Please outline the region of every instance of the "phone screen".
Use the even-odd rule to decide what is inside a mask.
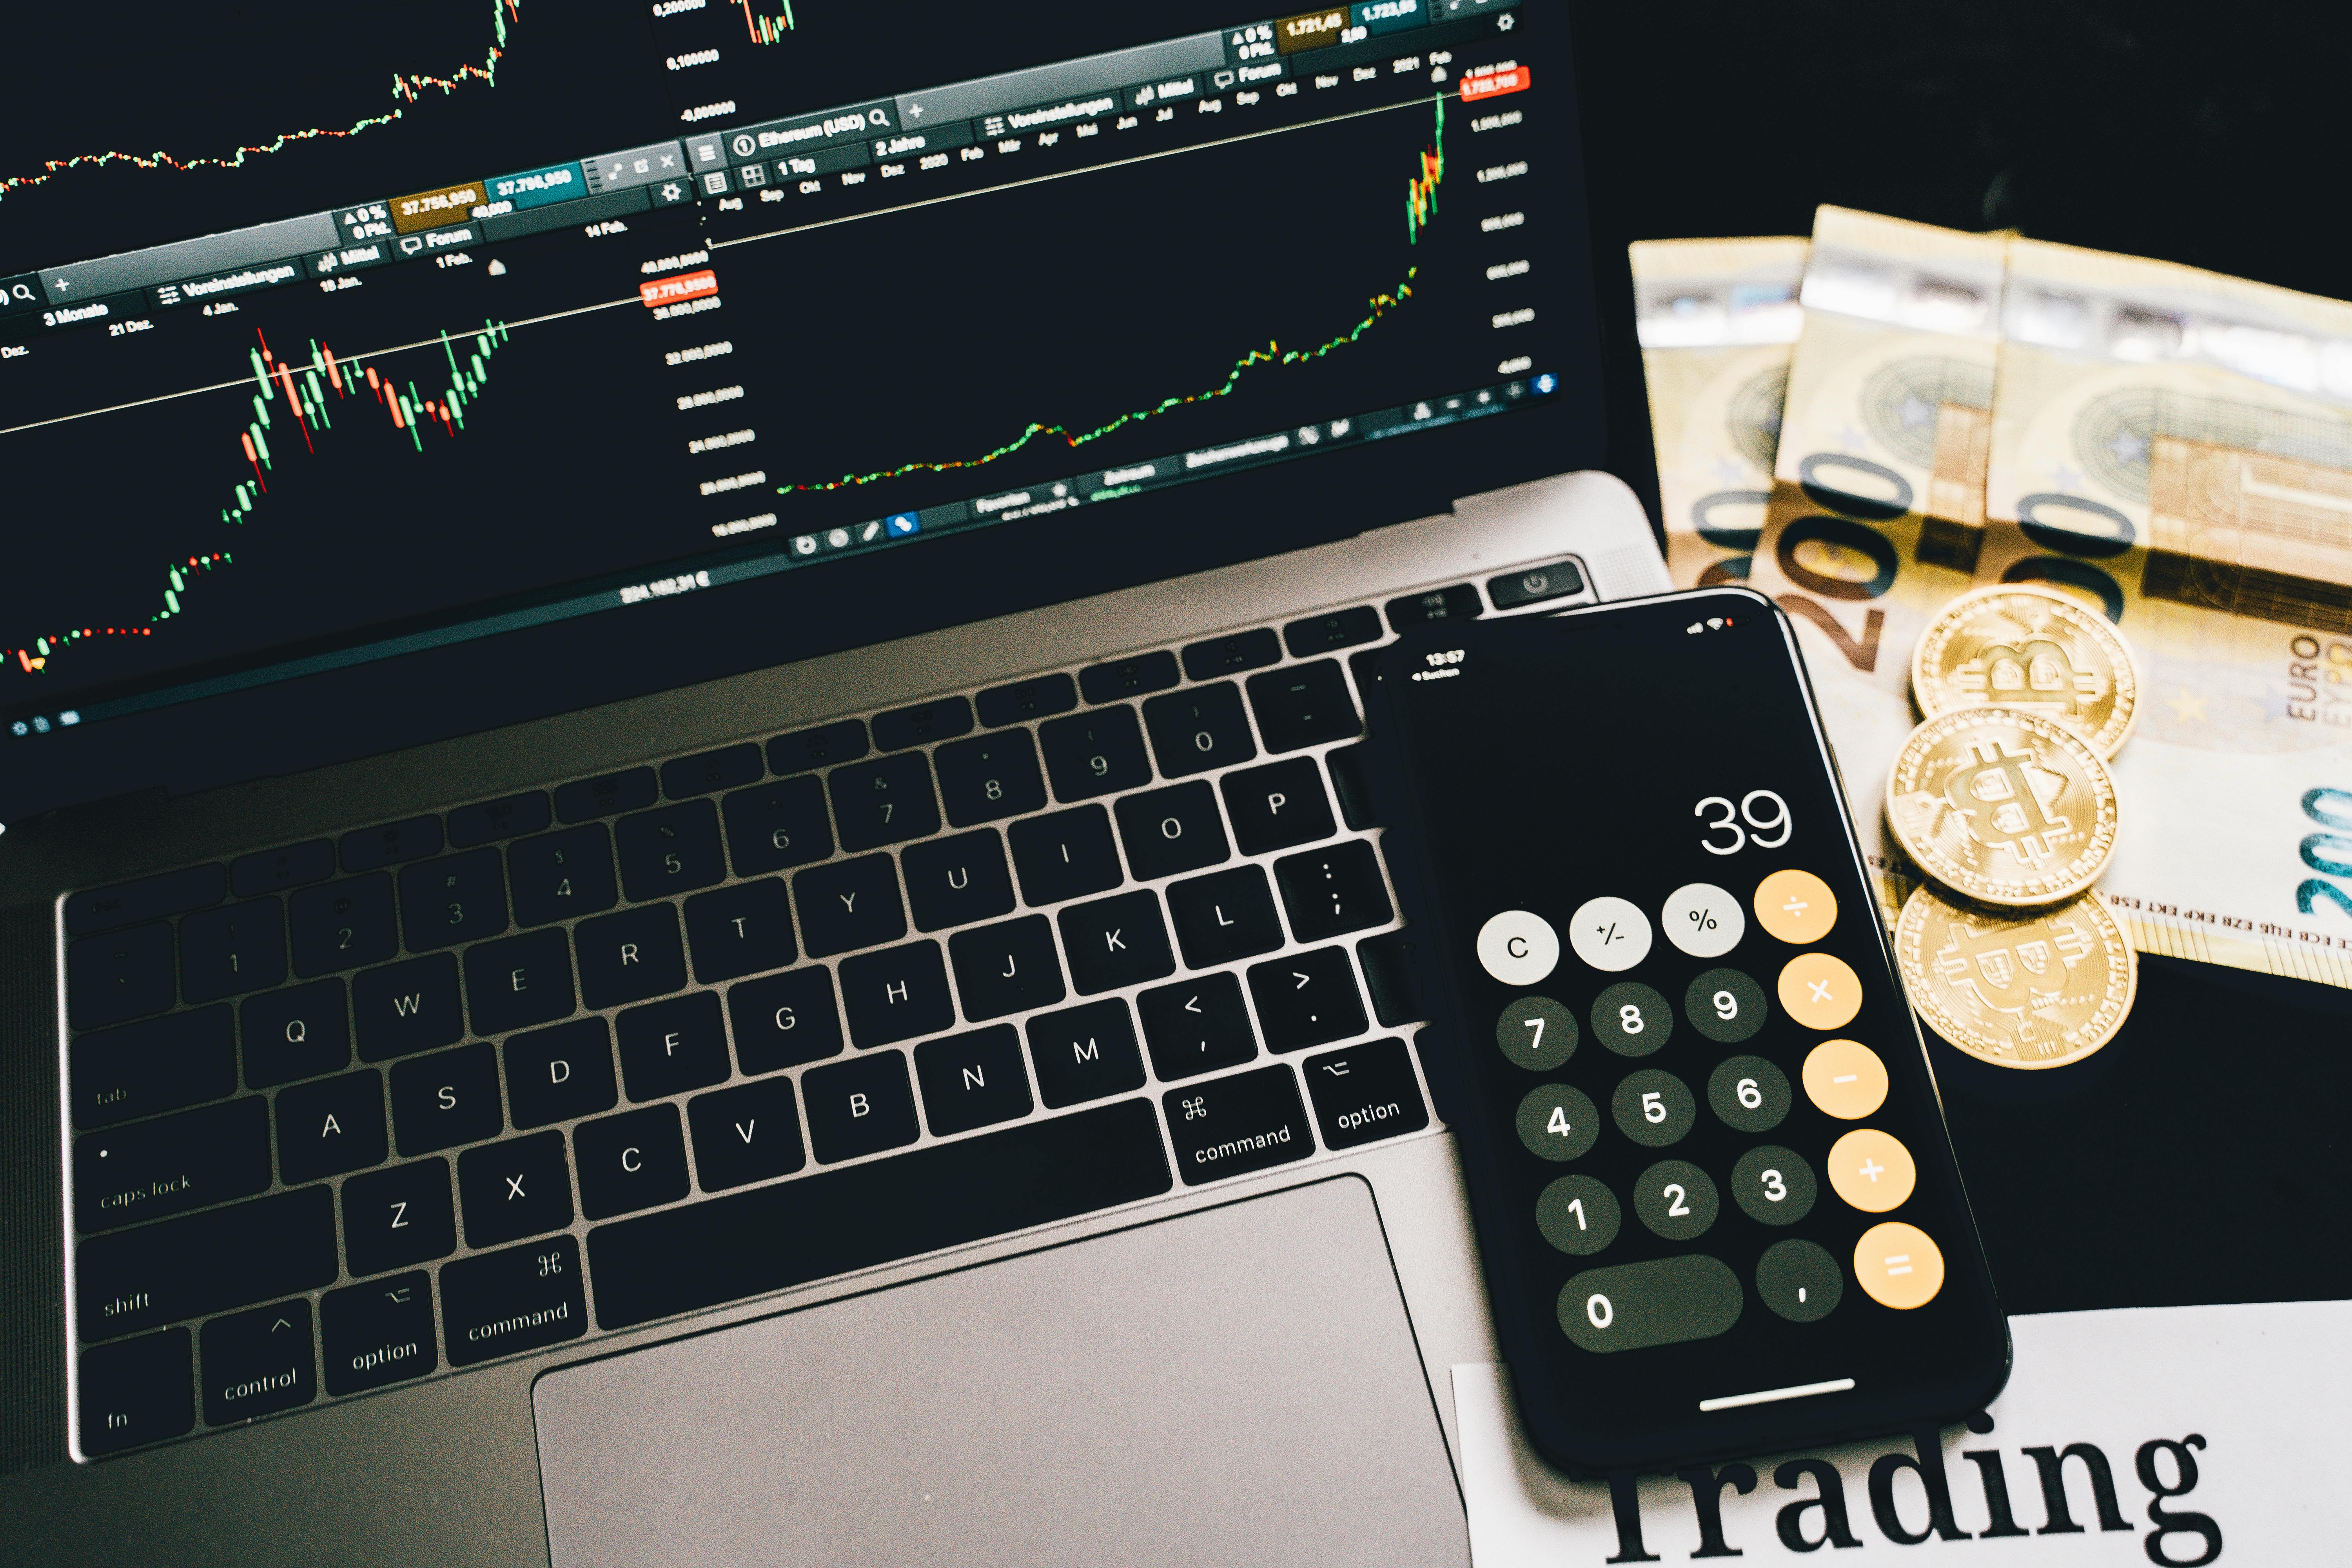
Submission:
[[[2007,1373],[2007,1340],[1924,1059],[1786,622],[1759,595],[1728,589],[1546,618],[1435,628],[1395,645],[1381,665],[1383,762],[1399,791],[1390,846],[1431,969],[1439,1056],[1458,1079],[1457,1126],[1497,1323],[1531,1438],[1554,1461],[1579,1470],[1754,1452],[1961,1416],[1991,1398]]]

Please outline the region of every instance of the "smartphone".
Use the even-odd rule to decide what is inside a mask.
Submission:
[[[1383,650],[1374,705],[1373,752],[1389,852],[1429,992],[1431,1070],[1451,1107],[1496,1324],[1530,1441],[1552,1463],[1578,1477],[1798,1447],[1958,1419],[1990,1404],[2008,1376],[2009,1339],[1829,745],[1787,619],[1761,595],[1727,587],[1534,618],[1431,626]]]

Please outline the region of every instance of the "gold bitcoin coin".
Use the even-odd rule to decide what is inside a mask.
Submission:
[[[2013,1068],[2035,1069],[2063,1066],[2089,1056],[2114,1037],[2132,1007],[2137,987],[2137,954],[2097,894],[2092,893],[2054,908],[2020,916],[1966,908],[1923,885],[1909,895],[1894,936],[1898,966],[1915,1009],[1937,1035],[1978,1059]]]
[[[2053,590],[2004,584],[1969,593],[1950,602],[1921,635],[1914,649],[1911,678],[1914,699],[1927,719],[1962,707],[1990,704],[2057,719],[2081,732],[2105,757],[2112,757],[2132,728],[2142,681],[2131,649],[2116,627],[2096,611]]]
[[[2116,784],[2102,758],[2078,732],[2048,716],[1989,706],[1957,709],[1924,721],[1906,739],[1889,773],[1885,801],[1886,819],[1895,838],[1926,875],[1969,900],[2007,907],[2035,907],[2061,902],[2088,889],[2112,854],[2118,826]]]

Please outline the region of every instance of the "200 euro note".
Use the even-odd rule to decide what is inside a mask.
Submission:
[[[1675,584],[1686,588],[1744,576],[1762,523],[1780,426],[1790,354],[1801,321],[1798,294],[1809,245],[1801,237],[1643,241],[1629,247],[1660,483],[1668,567]]]

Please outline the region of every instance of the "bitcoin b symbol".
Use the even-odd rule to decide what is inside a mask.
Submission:
[[[1954,685],[1977,700],[2076,718],[2102,694],[2098,674],[2075,668],[2067,650],[2053,640],[2036,637],[2019,646],[1991,645],[1954,671]]]
[[[2057,842],[2071,827],[2068,817],[2050,815],[2035,788],[2029,757],[2011,752],[2004,742],[1996,740],[1974,743],[1970,749],[1976,763],[1954,773],[1944,784],[1947,800],[1967,823],[1971,836],[1988,848],[2006,848],[2023,863],[2036,868],[2057,854]]]

